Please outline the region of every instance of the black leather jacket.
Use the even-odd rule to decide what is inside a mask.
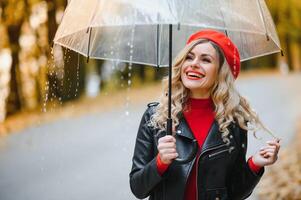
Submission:
[[[218,125],[216,121],[213,124],[203,145],[198,154],[191,162],[181,165],[173,162],[162,176],[158,173],[156,163],[156,155],[158,154],[157,145],[158,138],[165,136],[166,132],[161,132],[148,126],[147,123],[154,111],[155,106],[159,103],[150,103],[143,116],[138,130],[132,163],[132,168],[129,175],[130,181],[130,185],[132,192],[137,198],[142,199],[147,197],[151,200],[180,200],[184,199],[185,186],[194,163],[197,162],[197,192],[198,200],[232,200],[245,199],[251,194],[264,172],[264,168],[257,174],[250,169],[246,161],[247,139],[247,132],[234,123],[230,126],[230,144],[228,145],[223,142],[221,135],[218,129]],[[180,157],[187,155],[192,149],[192,141],[194,137],[184,117],[180,117],[180,123],[176,129],[176,146]]]

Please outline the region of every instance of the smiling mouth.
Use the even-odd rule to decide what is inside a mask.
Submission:
[[[206,76],[203,74],[198,72],[194,72],[188,71],[186,74],[189,78],[198,79],[204,78]]]

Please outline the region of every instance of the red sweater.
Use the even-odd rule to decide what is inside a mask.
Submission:
[[[184,116],[198,143],[200,148],[201,148],[209,132],[209,130],[213,123],[214,119],[214,105],[211,99],[196,99],[190,98],[188,101],[188,110],[183,112]],[[187,181],[185,192],[185,200],[196,200],[196,169],[197,163],[195,162]],[[161,160],[159,154],[157,156],[157,164],[158,172],[162,175],[167,169],[169,165],[164,164]],[[261,168],[257,166],[253,163],[252,159],[248,158],[248,163],[251,169],[255,172],[259,172]]]

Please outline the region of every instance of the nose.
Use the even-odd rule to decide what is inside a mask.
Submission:
[[[196,59],[194,59],[191,64],[191,67],[194,68],[200,68],[200,65],[198,60]]]

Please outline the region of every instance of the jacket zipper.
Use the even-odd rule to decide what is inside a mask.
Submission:
[[[227,144],[223,144],[221,145],[220,145],[210,148],[207,149],[202,152],[201,153],[198,157],[196,163],[196,200],[198,200],[198,170],[199,172],[198,167],[198,163],[201,156],[205,153],[209,151],[214,150],[225,146],[229,146]]]
[[[224,152],[228,152],[227,151],[230,153],[233,152],[231,151],[235,149],[234,148],[232,145],[230,148],[219,151],[211,154],[209,154],[209,158],[215,156]]]

